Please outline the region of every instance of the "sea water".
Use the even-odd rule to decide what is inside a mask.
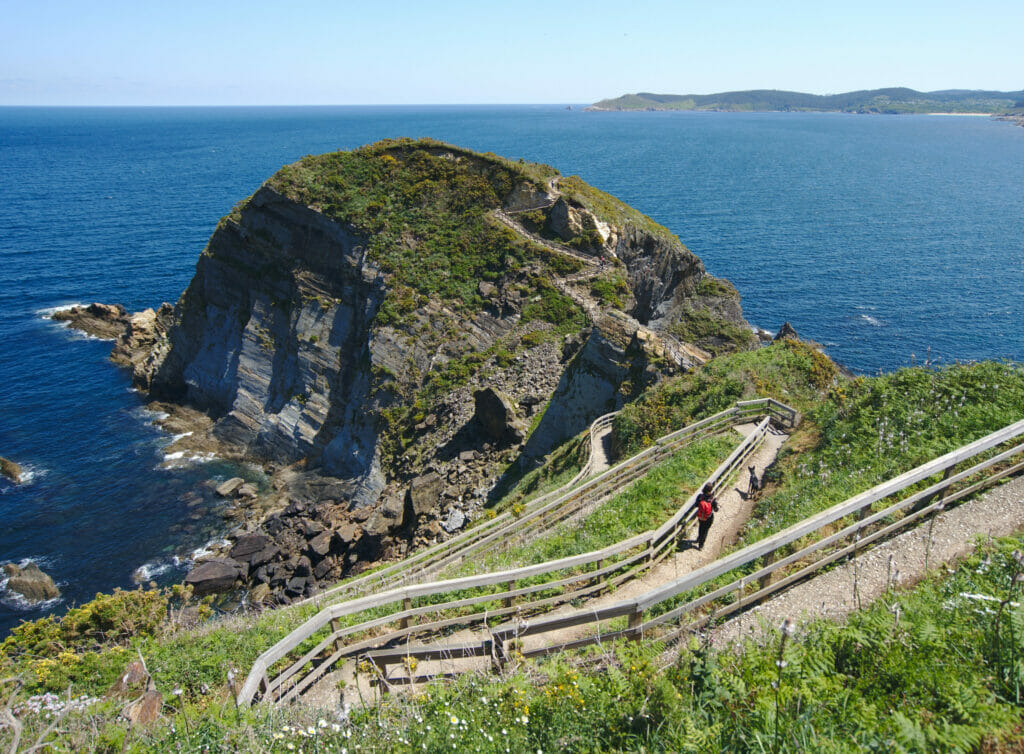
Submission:
[[[279,167],[307,154],[354,147],[387,137],[428,136],[482,151],[551,164],[625,200],[672,230],[717,274],[738,286],[748,321],[772,331],[788,319],[802,336],[822,343],[833,357],[857,372],[873,373],[915,363],[997,358],[1024,359],[1021,295],[1024,283],[1024,128],[984,118],[819,114],[591,113],[550,106],[495,107],[210,108],[0,108],[0,453],[27,469],[27,483],[16,487],[0,481],[0,562],[34,559],[59,582],[64,596],[54,604],[28,609],[0,587],[0,633],[18,621],[89,600],[94,593],[149,580],[180,580],[193,553],[228,530],[209,482],[239,474],[259,482],[257,471],[208,458],[166,458],[167,435],[158,430],[123,372],[105,360],[111,344],[77,334],[46,318],[55,308],[78,302],[116,302],[134,310],[176,300],[191,278],[197,257],[218,220]]]

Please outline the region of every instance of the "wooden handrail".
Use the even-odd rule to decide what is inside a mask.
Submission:
[[[269,668],[330,623],[338,618],[391,604],[407,604],[411,599],[510,582],[538,575],[555,573],[608,559],[644,544],[648,566],[670,540],[692,519],[696,498],[694,493],[668,521],[656,530],[642,533],[600,550],[529,566],[492,573],[396,588],[369,596],[326,607],[262,654],[255,662],[238,698],[240,704],[250,704]],[[594,489],[600,480],[610,478],[642,462],[669,454],[677,443],[696,436],[702,430],[712,432],[748,419],[751,409],[772,407],[764,399],[731,408],[660,439],[658,443],[584,484],[582,488]],[[763,440],[771,420],[770,414],[764,418],[753,433],[746,437],[708,479],[714,484],[724,484],[738,466]],[[413,615],[408,610],[394,615],[334,631],[307,655],[266,686],[268,692],[280,687],[289,676],[341,635]],[[468,603],[463,600],[444,603],[417,611],[417,615],[440,611]],[[564,495],[532,512],[533,517],[554,508],[570,495]],[[602,571],[608,573],[635,562],[635,556],[626,563],[618,563]],[[594,424],[611,421],[612,414],[597,419]],[[571,495],[577,495],[581,490],[573,490]],[[489,534],[482,543],[496,534]],[[336,651],[334,658],[342,656]]]

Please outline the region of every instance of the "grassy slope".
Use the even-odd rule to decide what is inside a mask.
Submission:
[[[1002,545],[991,566],[961,569],[953,581],[931,583],[904,597],[898,626],[883,606],[854,617],[847,629],[823,623],[812,632],[813,640],[791,644],[779,703],[784,722],[781,748],[852,750],[867,746],[927,751],[975,748],[986,734],[1011,728],[1020,720],[1019,692],[1024,676],[1024,612],[1005,609],[998,642],[989,605],[957,594],[983,592],[1001,599],[1009,592],[1010,544]],[[624,413],[616,427],[622,446],[634,449],[682,420],[709,415],[740,397],[774,394],[804,412],[805,423],[772,473],[773,489],[760,506],[748,537],[756,538],[916,464],[1024,416],[1024,370],[992,362],[933,370],[914,368],[879,377],[847,380],[806,346],[786,343],[717,359],[699,372],[661,385]],[[777,647],[749,648],[740,656],[694,651],[669,673],[656,674],[646,653],[624,659],[629,672],[614,670],[569,679],[569,671],[553,664],[535,681],[519,675],[506,683],[471,681],[433,690],[411,706],[399,702],[381,711],[384,728],[363,719],[353,735],[376,748],[428,745],[430,750],[451,739],[495,750],[500,740],[514,750],[537,748],[771,748],[776,703],[770,686]],[[298,621],[293,612],[271,613],[254,624],[227,624],[161,638],[158,626],[167,604],[135,592],[104,600],[72,620],[28,623],[0,648],[2,676],[21,675],[30,693],[73,685],[74,693],[99,693],[110,684],[139,647],[171,706],[181,703],[168,692],[178,684],[189,710],[189,733],[180,714],[174,732],[163,726],[138,744],[160,750],[190,735],[191,746],[230,739],[253,751],[272,744],[284,720],[262,711],[244,713],[245,725],[235,724],[233,707],[219,697],[229,666],[244,672],[252,658]],[[118,705],[109,702],[92,722],[71,724],[63,740],[69,747],[76,729],[83,737],[93,723],[118,751],[124,727],[113,719]],[[416,715],[425,721],[407,729],[403,723]],[[290,725],[304,713],[284,712]],[[444,723],[453,714],[469,726]],[[538,544],[546,557],[560,554]],[[120,648],[99,648],[113,640]],[[203,683],[216,691],[202,695]]]
[[[1020,731],[1024,682],[1024,609],[1000,607],[1002,600],[1021,601],[1020,564],[1012,554],[1024,541],[1013,538],[998,541],[947,577],[928,580],[909,593],[894,594],[841,625],[819,621],[784,643],[778,633],[763,645],[747,644],[742,653],[723,652],[692,643],[673,664],[663,670],[655,647],[614,646],[592,652],[599,670],[591,671],[557,660],[504,679],[466,677],[454,683],[437,685],[411,698],[400,696],[340,723],[330,712],[292,708],[237,711],[221,694],[169,696],[164,721],[151,729],[133,731],[128,751],[337,751],[421,751],[464,750],[489,752],[630,750],[719,751],[1017,751],[1024,741]],[[120,704],[106,702],[94,707],[92,716],[72,716],[61,724],[60,749],[121,752],[127,726],[114,718]],[[46,721],[29,716],[26,737],[33,738]],[[9,742],[10,733],[0,732],[0,745]]]

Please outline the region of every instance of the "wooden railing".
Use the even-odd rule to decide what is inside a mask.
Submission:
[[[598,628],[603,622],[625,617],[628,626],[567,642],[553,642],[521,652],[527,658],[623,637],[640,638],[655,631],[659,640],[675,639],[706,624],[713,617],[717,619],[759,602],[844,557],[856,554],[859,550],[1024,469],[1024,423],[1024,419],[877,486],[634,599],[601,608],[530,621],[527,625],[508,623],[492,630],[488,639],[499,661],[504,643],[531,635],[551,634],[573,626],[591,625]],[[754,564],[755,569],[701,595],[690,595],[722,577]],[[725,599],[733,600],[709,613],[697,612]],[[823,534],[808,544],[789,552],[800,540]],[[849,518],[855,519],[833,532],[836,523]],[[756,591],[746,595],[746,588],[756,584]],[[409,646],[407,654],[416,657],[415,648]],[[666,625],[682,623],[666,633]]]
[[[402,583],[422,579],[461,559],[470,552],[474,552],[481,547],[481,540],[498,530],[504,528],[514,519],[518,522],[529,520],[533,513],[517,518],[509,511],[491,519],[485,520],[455,536],[424,549],[399,562],[325,590],[309,598],[292,603],[293,607],[308,604],[322,605],[329,602],[371,592],[379,592]],[[618,411],[600,416],[592,422],[587,434],[588,458],[578,473],[566,483],[529,501],[525,507],[525,511],[535,511],[549,501],[563,496],[592,474],[595,461],[594,439],[600,431],[611,425]]]
[[[318,606],[371,593],[379,593],[406,583],[420,581],[462,561],[469,555],[479,556],[496,549],[520,542],[546,527],[582,512],[646,473],[653,466],[692,441],[735,425],[768,415],[781,426],[792,427],[798,419],[796,410],[771,399],[738,402],[731,408],[658,439],[653,446],[616,465],[581,485],[581,481],[590,476],[594,461],[594,438],[614,421],[617,412],[602,415],[591,424],[588,434],[590,446],[587,463],[569,482],[528,502],[520,515],[509,511],[479,523],[456,536],[420,551],[399,562],[328,589],[294,605],[313,604]]]
[[[387,665],[386,646],[418,634],[486,625],[489,620],[514,615],[519,619],[577,599],[595,596],[639,575],[672,553],[694,517],[695,493],[662,526],[602,549],[549,562],[492,573],[395,588],[326,607],[264,653],[256,661],[238,697],[239,704],[249,704],[256,698],[284,702],[295,698],[343,659],[369,652],[372,661]],[[499,523],[462,540],[455,550],[416,562],[435,570],[464,557],[526,538],[585,511],[596,500],[621,489],[688,443],[758,417],[761,421],[708,479],[718,489],[724,488],[763,441],[773,421],[789,428],[797,421],[796,411],[769,398],[737,403],[734,407],[661,438],[651,447],[567,493],[543,502],[525,515]],[[487,640],[470,646],[445,648],[462,656],[481,656],[505,647]],[[388,614],[343,627],[340,619],[370,610],[389,609]],[[611,417],[602,417],[590,430],[594,436]],[[281,662],[289,662],[272,677],[270,672]],[[387,625],[397,623],[397,628],[380,633]],[[431,649],[421,648],[426,657]]]

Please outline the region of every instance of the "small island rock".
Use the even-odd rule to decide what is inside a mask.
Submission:
[[[8,578],[7,588],[12,591],[22,596],[29,602],[34,604],[58,597],[60,593],[52,578],[41,570],[34,562],[30,561],[23,567],[11,562],[4,565],[3,570]]]
[[[0,456],[0,475],[8,479],[15,484],[21,484],[23,471],[21,466],[15,462]]]
[[[124,333],[129,323],[129,317],[125,309],[119,305],[110,305],[99,303],[93,303],[85,307],[77,306],[55,312],[52,316],[52,320],[68,322],[69,326],[98,338],[112,340]]]

